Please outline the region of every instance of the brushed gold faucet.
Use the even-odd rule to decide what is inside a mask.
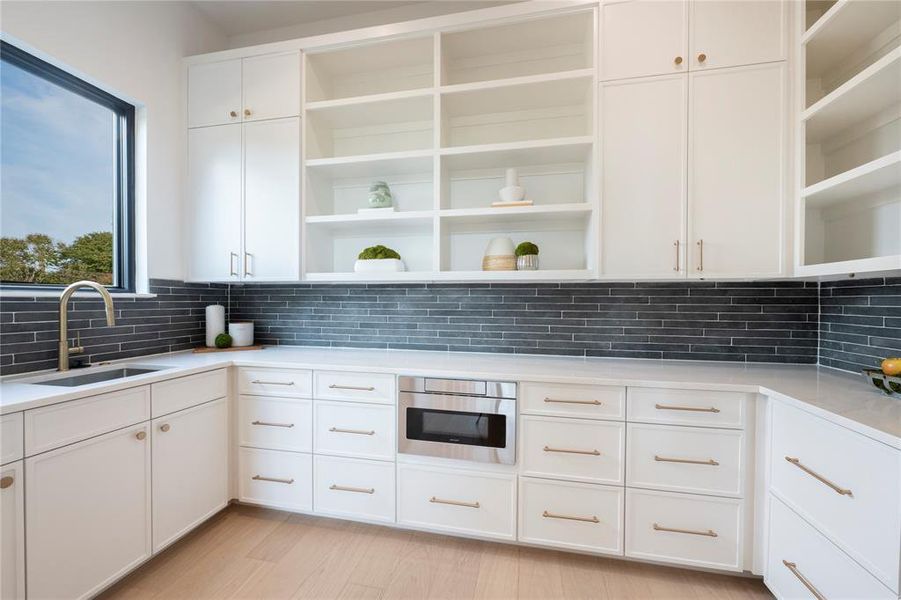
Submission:
[[[101,296],[104,302],[106,315],[107,325],[111,327],[115,325],[115,319],[113,301],[111,296],[105,287],[95,282],[86,280],[73,283],[64,289],[60,297],[59,310],[59,344],[58,371],[69,371],[69,355],[83,353],[84,349],[80,344],[80,333],[75,346],[70,347],[67,335],[68,323],[68,303],[71,297],[79,288],[87,287],[96,290]]]

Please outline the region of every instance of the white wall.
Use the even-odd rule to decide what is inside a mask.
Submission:
[[[181,57],[228,48],[226,36],[189,5],[179,2],[62,2],[52,1],[30,2],[4,0],[0,6],[0,25],[4,33],[44,53],[108,90],[142,106],[137,118],[146,117],[146,184],[148,268],[150,277],[180,279],[185,275],[182,242],[182,198],[185,161],[184,86]]]

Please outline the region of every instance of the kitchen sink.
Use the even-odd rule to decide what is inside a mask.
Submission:
[[[140,367],[127,367],[99,370],[62,376],[55,374],[40,378],[27,381],[27,383],[65,387],[73,387],[127,378],[163,370],[163,368],[138,366]]]

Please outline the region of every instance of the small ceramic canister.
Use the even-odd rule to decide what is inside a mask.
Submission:
[[[235,347],[253,346],[254,338],[254,325],[253,321],[234,321],[229,323],[228,329],[233,341],[231,346]]]

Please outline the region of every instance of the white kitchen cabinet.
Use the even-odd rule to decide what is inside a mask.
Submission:
[[[688,207],[689,275],[706,278],[778,276],[782,270],[783,226],[786,159],[786,75],[784,62],[690,73],[689,78]]]
[[[25,550],[24,465],[22,460],[8,464],[0,470],[0,597],[4,600],[23,600],[25,596]]]
[[[240,122],[242,106],[241,72],[241,59],[191,65],[188,69],[188,126],[192,128],[236,122]]]
[[[196,281],[223,281],[239,279],[242,221],[242,125],[236,124],[224,126],[188,130],[188,214],[189,230],[186,239],[189,255],[189,278]]]
[[[222,398],[156,419],[152,421],[153,495],[153,551],[157,552],[227,505],[229,497],[228,484],[228,399]]]
[[[118,430],[26,459],[26,530],[27,534],[26,563],[28,597],[33,598],[82,598],[91,597],[151,556],[151,448],[148,423]]]
[[[688,2],[684,0],[628,0],[604,2],[601,7],[602,34],[600,38],[601,48],[601,78],[607,80],[685,72],[688,68]]]
[[[652,277],[671,278],[685,274],[685,223],[687,160],[687,124],[688,80],[684,74],[659,77],[634,79],[605,83],[602,88],[601,110],[602,178],[602,215],[601,256],[602,272],[605,276]]]
[[[690,50],[688,59],[690,70],[746,65],[784,60],[786,56],[786,8],[784,0],[695,0],[690,3],[689,26]]]
[[[298,117],[245,124],[244,129],[244,251],[241,269],[244,278],[272,281],[280,279],[299,280],[300,240],[300,127]]]

